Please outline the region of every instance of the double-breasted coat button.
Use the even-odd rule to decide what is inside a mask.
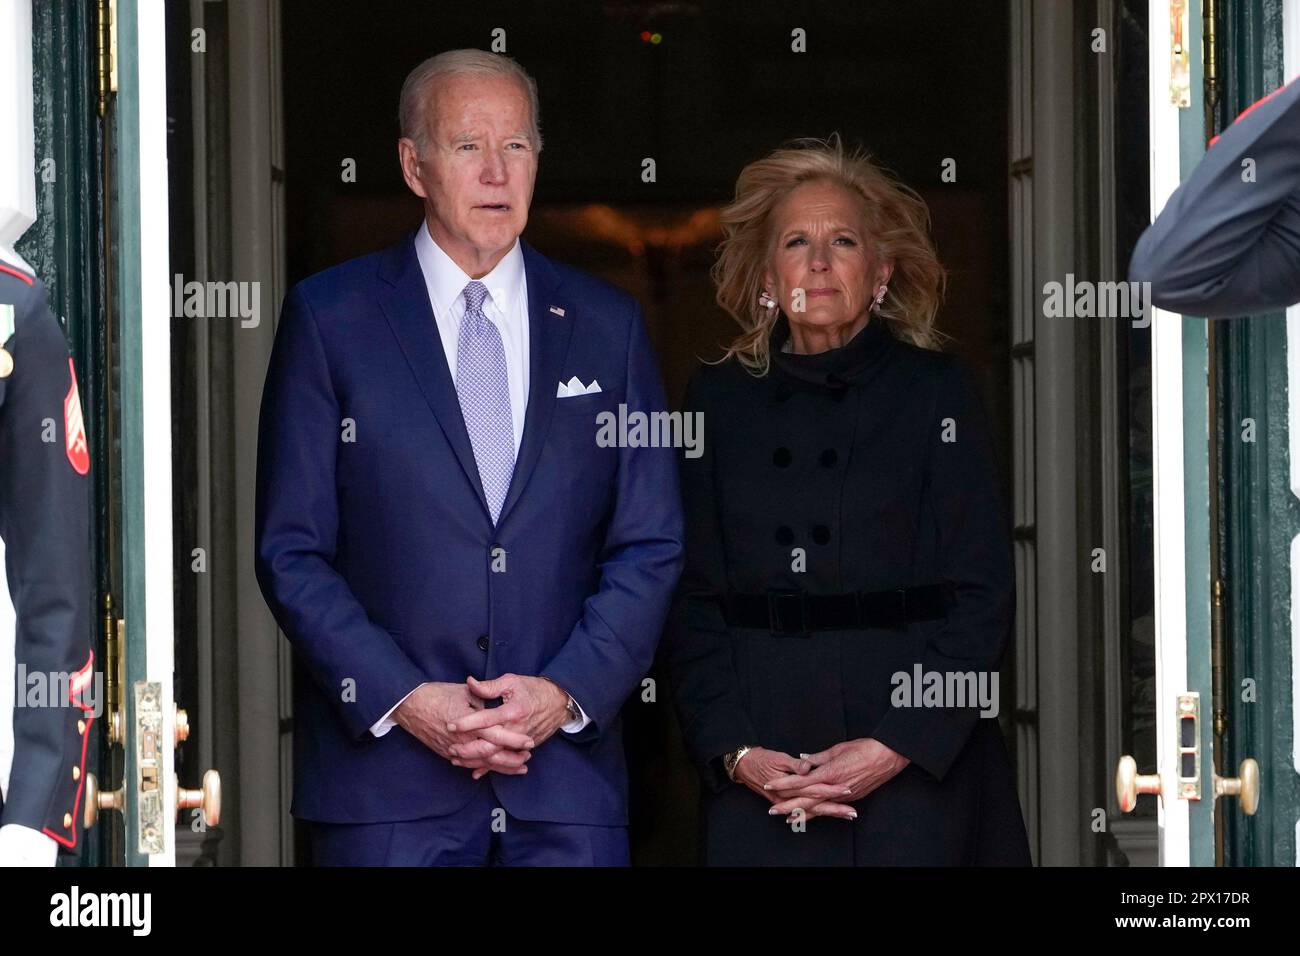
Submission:
[[[73,766],[72,771],[72,777],[74,781],[79,780],[81,775],[81,771],[79,766]]]
[[[773,455],[773,462],[776,467],[780,468],[784,468],[788,466],[792,459],[792,454],[788,448],[783,447],[776,449]]]
[[[823,451],[819,457],[820,464],[825,467],[832,467],[836,464],[838,457],[836,450],[832,448],[828,448]]]
[[[787,526],[782,525],[776,529],[775,537],[776,541],[779,545],[788,545],[792,543],[794,538],[793,531]]]
[[[78,720],[77,725],[78,735],[84,735],[86,727],[84,720]]]
[[[489,647],[489,636],[483,635],[479,636],[476,643],[480,650],[487,651]]]
[[[820,545],[824,545],[828,543],[830,539],[830,532],[827,526],[819,524],[815,526],[812,531],[813,540]]]
[[[65,813],[63,820],[63,827],[66,829],[70,829],[72,826],[72,817],[70,813]]]

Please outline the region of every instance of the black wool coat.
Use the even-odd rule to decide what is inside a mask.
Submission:
[[[997,672],[1010,635],[1014,609],[1014,571],[1008,519],[984,414],[971,377],[952,356],[903,343],[876,317],[846,346],[814,355],[784,353],[790,327],[782,315],[770,335],[772,369],[758,378],[733,361],[699,367],[688,387],[685,411],[703,414],[703,454],[680,458],[687,531],[687,560],[663,650],[688,751],[702,774],[703,861],[716,865],[1029,865],[1028,843],[999,723],[975,706],[893,706],[896,673],[965,672]],[[767,811],[769,801],[725,777],[719,757],[743,745],[758,745],[798,756],[870,736],[912,760],[902,772],[856,803],[857,820],[807,819],[802,833]],[[799,589],[811,596],[947,583],[953,587],[946,617],[789,636],[735,621],[724,604],[728,594],[762,595],[770,589]]]

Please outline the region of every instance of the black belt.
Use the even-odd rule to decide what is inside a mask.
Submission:
[[[761,594],[726,592],[720,601],[726,622],[733,627],[766,629],[775,633],[808,635],[812,632],[869,628],[895,628],[910,622],[943,618],[954,601],[952,584],[944,583],[870,592],[854,592],[838,594],[810,594],[800,589],[771,589]]]

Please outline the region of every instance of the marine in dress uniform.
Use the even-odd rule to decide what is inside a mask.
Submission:
[[[755,378],[734,360],[698,369],[689,387],[685,410],[704,414],[703,455],[681,459],[688,557],[664,648],[687,750],[702,772],[703,861],[711,865],[1029,865],[1028,842],[997,720],[977,716],[977,709],[892,707],[892,675],[898,672],[996,671],[1009,637],[1014,605],[1014,577],[1009,525],[979,399],[964,370],[949,356],[897,341],[881,319],[873,319],[845,346],[814,354],[783,353],[790,326],[781,314],[770,337],[771,372]],[[854,804],[857,820],[815,816],[801,833],[768,811],[769,802],[724,773],[724,756],[748,745],[799,755],[870,736],[911,760],[902,771]],[[794,548],[807,558],[799,570]]]
[[[12,705],[0,713],[0,865],[54,865],[60,850],[75,851],[81,846],[86,757],[94,715],[84,696],[93,678],[94,659],[90,645],[89,458],[75,371],[62,330],[48,307],[45,288],[23,265],[0,259],[0,538],[7,596],[0,592],[0,702]],[[29,680],[17,683],[19,672]]]
[[[1187,315],[1226,318],[1280,309],[1300,301],[1300,80],[1294,80],[1248,108],[1211,145],[1191,175],[1174,191],[1162,212],[1140,238],[1130,262],[1130,281],[1151,283],[1151,299],[1158,307]]]

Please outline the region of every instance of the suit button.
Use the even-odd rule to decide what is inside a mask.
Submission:
[[[476,642],[479,649],[483,651],[487,651],[489,647],[489,636],[483,635],[478,637],[477,642]]]
[[[828,543],[830,539],[830,532],[827,526],[818,524],[814,527],[812,531],[813,540],[820,545],[824,545]]]
[[[777,528],[775,534],[775,540],[780,545],[788,545],[792,543],[794,539],[792,530],[787,526],[784,525]]]
[[[81,775],[81,771],[79,766],[74,766],[72,769],[72,777],[74,781],[79,780]]]
[[[72,817],[70,813],[65,813],[63,820],[63,827],[66,829],[70,829],[72,826]]]
[[[819,458],[820,464],[825,467],[832,467],[836,464],[838,457],[836,450],[832,448],[823,450]]]
[[[783,447],[776,449],[773,455],[773,464],[779,468],[785,468],[791,463],[792,455],[788,448]]]
[[[84,735],[86,726],[84,720],[78,720],[77,725],[78,735]]]

